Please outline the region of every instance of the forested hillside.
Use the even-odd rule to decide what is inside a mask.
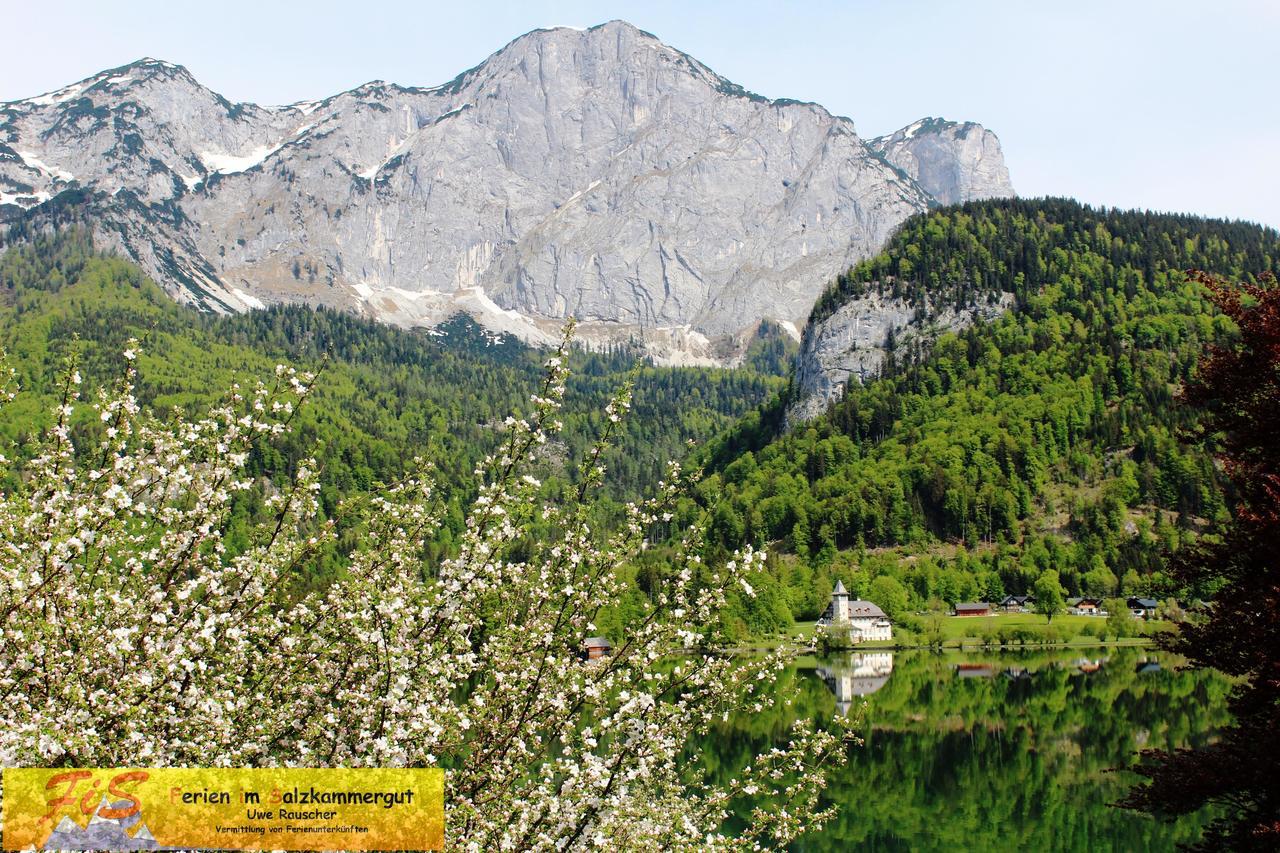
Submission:
[[[836,575],[857,594],[867,594],[874,579],[918,606],[1024,593],[1045,569],[1057,570],[1070,593],[1142,592],[1163,595],[1204,593],[1176,589],[1160,570],[1162,550],[1176,548],[1226,512],[1218,473],[1204,447],[1179,441],[1193,434],[1197,413],[1176,398],[1207,344],[1230,336],[1234,326],[1215,312],[1185,271],[1194,267],[1251,283],[1280,264],[1277,232],[1251,225],[1160,214],[1098,210],[1065,200],[1009,200],[950,207],[908,220],[883,252],[840,277],[814,307],[812,323],[871,290],[958,304],[1001,290],[1016,294],[1016,308],[996,320],[891,354],[879,379],[853,387],[822,417],[779,436],[783,399],[762,407],[707,449],[708,470],[700,492],[716,518],[711,534],[727,550],[747,541],[785,552],[772,563],[774,589],[795,617],[816,618]]]
[[[849,390],[824,416],[783,435],[784,371],[794,350],[776,328],[764,327],[743,370],[638,367],[633,350],[573,354],[565,432],[541,457],[546,490],[564,489],[601,427],[605,401],[630,376],[636,383],[635,404],[606,463],[610,481],[597,509],[604,527],[619,502],[638,498],[660,478],[666,461],[686,456],[688,441],[714,438],[694,457],[708,469],[694,498],[666,531],[675,536],[708,510],[712,542],[726,552],[746,543],[768,547],[772,557],[752,599],[739,598],[726,616],[738,631],[768,632],[818,615],[835,578],[900,610],[1026,591],[1043,570],[1056,570],[1071,593],[1201,596],[1210,591],[1178,589],[1161,571],[1163,552],[1180,546],[1226,515],[1223,486],[1203,442],[1193,441],[1197,413],[1176,399],[1206,345],[1234,333],[1185,271],[1196,267],[1251,282],[1280,265],[1277,233],[1246,224],[1093,209],[1070,202],[1009,200],[942,209],[908,221],[884,251],[839,278],[813,309],[815,320],[870,291],[964,303],[998,291],[1015,293],[1015,308],[995,321],[892,351],[879,378]],[[95,253],[85,230],[72,224],[53,234],[26,234],[0,257],[0,341],[26,390],[0,425],[5,456],[21,456],[30,436],[46,428],[69,358],[74,357],[89,395],[119,374],[126,339],[142,337],[140,399],[154,408],[200,409],[238,382],[269,378],[280,361],[322,373],[318,388],[284,441],[252,457],[263,488],[240,499],[244,522],[257,516],[271,483],[312,452],[321,458],[324,511],[373,492],[419,454],[435,461],[450,519],[428,559],[454,548],[472,469],[507,416],[523,412],[542,372],[543,353],[493,337],[461,318],[431,333],[395,329],[340,312],[286,306],[223,318],[178,307],[132,264]],[[633,590],[600,628],[618,631],[665,570],[661,546],[626,568]],[[341,565],[360,532],[346,529],[338,546],[314,567],[319,578]],[[90,446],[101,425],[86,417],[74,425],[81,445]]]
[[[130,336],[141,338],[139,399],[159,411],[175,406],[197,411],[227,391],[231,384],[270,379],[278,362],[321,373],[315,392],[280,445],[259,450],[250,463],[265,482],[291,472],[300,459],[315,452],[323,467],[323,502],[327,512],[397,476],[415,455],[434,460],[452,523],[435,547],[447,553],[463,522],[457,504],[468,497],[474,465],[489,449],[503,419],[526,412],[543,371],[545,354],[512,340],[499,340],[460,317],[432,333],[400,330],[343,312],[288,306],[221,318],[178,306],[133,264],[95,252],[86,229],[73,225],[53,233],[21,235],[0,257],[0,344],[25,391],[8,410],[0,428],[1,454],[20,458],[31,435],[47,428],[71,358],[83,378],[82,397],[90,397],[121,374],[121,354]],[[635,351],[621,346],[608,353],[574,352],[562,439],[544,455],[549,490],[570,479],[600,429],[604,406],[619,384],[635,380],[634,406],[617,447],[605,458],[608,474],[605,505],[644,493],[664,473],[667,460],[684,458],[688,442],[708,439],[778,389],[793,347],[776,328],[763,328],[746,369],[658,368],[639,363]],[[86,447],[100,426],[84,417],[74,427]],[[243,498],[245,518],[259,511],[260,493]],[[341,554],[332,554],[320,569],[322,575]]]

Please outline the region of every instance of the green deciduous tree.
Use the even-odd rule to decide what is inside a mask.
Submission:
[[[1105,563],[1100,555],[1095,555],[1092,561],[1090,570],[1083,577],[1084,587],[1083,591],[1096,596],[1107,596],[1113,594],[1116,590],[1117,580],[1114,574],[1106,567]]]
[[[1046,616],[1047,621],[1051,622],[1053,617],[1064,610],[1064,591],[1060,581],[1058,572],[1053,570],[1046,570],[1035,581],[1033,591],[1036,612]]]
[[[1136,633],[1136,621],[1130,612],[1125,599],[1119,598],[1110,598],[1105,601],[1104,606],[1108,613],[1106,622],[1107,632],[1115,639],[1132,636]]]
[[[881,607],[890,619],[897,619],[907,612],[909,601],[909,594],[906,588],[896,579],[887,575],[881,575],[871,582],[868,594],[869,599]]]

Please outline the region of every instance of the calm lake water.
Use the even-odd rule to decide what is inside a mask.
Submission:
[[[861,730],[866,744],[851,749],[848,766],[837,772],[828,793],[841,812],[822,832],[806,837],[799,850],[1034,850],[1127,851],[1168,850],[1193,837],[1205,814],[1169,824],[1110,807],[1137,777],[1108,769],[1128,764],[1134,752],[1145,747],[1170,748],[1203,744],[1228,720],[1224,705],[1230,684],[1217,674],[1180,670],[1181,659],[1147,648],[1094,649],[1027,653],[936,654],[924,652],[849,654],[801,661],[786,674],[783,686],[795,686],[799,698],[792,706],[727,724],[706,747],[703,757],[718,774],[732,773],[757,751],[785,735],[788,724],[798,716],[857,714],[865,701]]]

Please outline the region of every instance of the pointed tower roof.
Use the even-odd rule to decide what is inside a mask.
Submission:
[[[847,590],[844,586],[841,580],[837,580],[836,586],[833,591],[833,596],[843,595],[847,596],[849,594]]]

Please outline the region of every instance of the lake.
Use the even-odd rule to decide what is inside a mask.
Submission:
[[[1171,748],[1204,744],[1228,720],[1224,704],[1231,684],[1216,673],[1180,670],[1181,659],[1150,648],[1096,648],[1031,652],[885,652],[800,659],[783,677],[780,688],[795,687],[799,696],[791,706],[725,724],[704,747],[703,759],[718,776],[732,773],[752,755],[783,736],[796,716],[856,715],[866,703],[860,728],[865,744],[851,749],[848,766],[835,772],[828,794],[841,812],[825,829],[804,839],[798,850],[1036,850],[1125,851],[1174,849],[1178,842],[1193,839],[1206,814],[1167,823],[1107,806],[1121,796],[1136,777],[1109,769],[1125,765],[1139,748]]]

